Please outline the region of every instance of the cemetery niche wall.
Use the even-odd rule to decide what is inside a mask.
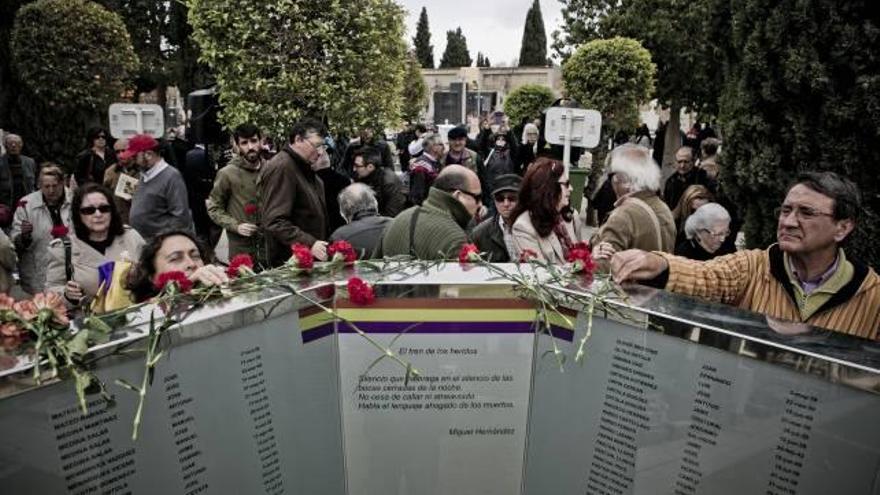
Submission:
[[[376,302],[361,307],[338,295],[326,301],[338,318],[315,306],[319,290],[335,281],[314,279],[304,297],[273,291],[238,297],[200,310],[175,331],[149,391],[138,440],[131,440],[134,396],[115,386],[113,408],[93,397],[88,416],[81,415],[70,383],[30,384],[28,356],[4,356],[0,396],[0,482],[4,493],[83,493],[464,494],[743,494],[879,494],[880,429],[873,420],[879,404],[880,345],[645,288],[627,287],[628,298],[614,303],[620,311],[588,315],[587,307],[559,307],[546,326],[538,323],[539,307],[514,295],[510,282],[480,267],[447,264],[427,272],[413,271],[376,283]],[[143,354],[110,353],[112,349],[135,348],[144,336],[136,322],[117,333],[114,342],[96,350],[98,375],[110,383],[118,377],[138,381],[143,370]],[[398,362],[382,357],[375,344],[392,349],[419,373],[408,376]],[[574,361],[580,341],[589,333],[582,360]],[[558,286],[561,293],[583,289]]]

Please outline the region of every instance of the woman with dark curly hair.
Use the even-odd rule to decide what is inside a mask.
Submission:
[[[157,295],[158,291],[154,285],[156,275],[168,272],[177,271],[183,272],[186,277],[195,284],[211,286],[224,284],[230,280],[222,267],[205,263],[209,258],[209,251],[193,234],[185,230],[171,230],[158,234],[150,239],[141,251],[140,261],[133,269],[126,288],[131,291],[134,301],[143,302]]]
[[[122,261],[125,256],[130,260],[137,259],[144,244],[142,237],[131,227],[124,226],[111,192],[103,186],[93,183],[89,183],[75,190],[71,204],[71,221],[74,232],[65,238],[59,237],[49,243],[49,256],[46,285],[50,290],[63,294],[69,305],[78,305],[84,300],[94,298],[98,290],[99,282],[98,268],[108,261]]]
[[[568,169],[559,161],[541,156],[528,169],[520,188],[517,206],[511,217],[515,219],[512,230],[514,253],[511,253],[514,261],[532,255],[535,259],[564,264],[568,252],[574,243],[581,241],[580,223],[576,214],[569,205],[571,192]]]

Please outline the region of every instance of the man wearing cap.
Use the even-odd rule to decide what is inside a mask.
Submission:
[[[463,126],[458,126],[449,130],[447,135],[449,146],[449,150],[442,162],[444,166],[454,164],[462,165],[477,173],[482,178],[480,171],[481,160],[478,153],[466,147],[468,138],[467,129]]]
[[[125,154],[128,144],[128,139],[122,138],[114,142],[113,147],[117,157],[117,162],[108,166],[104,173],[103,185],[109,189],[114,195],[113,199],[116,205],[124,224],[130,224],[131,197],[126,197],[115,194],[116,188],[123,175],[127,176],[136,180],[139,179],[140,174],[136,166],[133,162],[133,158]]]
[[[187,190],[183,178],[178,170],[167,163],[158,152],[159,144],[154,137],[144,134],[138,134],[129,139],[128,147],[122,154],[122,159],[133,159],[142,172],[138,187],[133,196],[130,212],[130,224],[143,238],[148,239],[165,230],[174,229],[193,230],[193,225],[189,207]]]
[[[517,204],[519,190],[521,183],[521,178],[515,174],[506,174],[495,178],[495,186],[492,193],[496,211],[495,215],[485,220],[474,229],[472,235],[474,241],[480,251],[486,253],[491,262],[511,262],[511,257],[510,253],[514,252],[512,245],[511,229],[513,221],[512,214]]]

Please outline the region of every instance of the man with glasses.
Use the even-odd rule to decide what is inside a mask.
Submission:
[[[683,193],[689,186],[697,184],[706,186],[709,190],[714,192],[716,187],[715,182],[708,178],[706,171],[695,166],[695,162],[693,149],[687,146],[683,146],[676,151],[675,158],[675,173],[670,176],[665,182],[663,198],[665,202],[670,209],[674,209],[677,205]]]
[[[323,125],[316,121],[308,119],[296,123],[291,130],[288,144],[261,169],[258,181],[262,226],[265,232],[268,262],[271,267],[280,266],[291,257],[291,244],[299,243],[309,246],[314,257],[319,260],[326,260],[328,227],[323,183],[311,166],[317,162],[327,147],[324,139],[327,133]]]
[[[612,273],[616,281],[640,281],[676,292],[734,305],[772,317],[805,323],[875,340],[880,336],[880,279],[873,269],[846,255],[842,247],[855,228],[861,208],[859,191],[854,183],[831,172],[813,172],[800,175],[788,192],[777,214],[777,243],[764,250],[749,250],[704,262],[692,261],[662,253],[632,250],[616,253],[612,259]]]
[[[514,219],[510,218],[517,204],[519,191],[522,179],[517,174],[506,174],[495,178],[495,186],[492,192],[496,214],[479,224],[473,231],[473,240],[481,252],[486,252],[491,262],[507,262],[511,261],[510,253],[514,252],[511,230]]]
[[[482,206],[481,198],[482,194],[480,181],[474,172],[461,165],[448,165],[440,173],[434,181],[423,204],[412,207],[399,214],[388,227],[374,257],[402,255],[411,255],[424,260],[450,259],[456,257],[462,246],[468,242],[467,227]]]

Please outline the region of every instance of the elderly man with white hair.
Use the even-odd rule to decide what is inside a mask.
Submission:
[[[381,240],[387,226],[393,219],[379,215],[378,204],[375,193],[368,185],[356,182],[343,189],[338,196],[339,212],[346,224],[335,230],[330,237],[330,241],[344,240],[349,242],[358,253],[360,258],[369,258]]]
[[[686,220],[684,228],[686,239],[677,246],[674,254],[691,259],[703,261],[711,259],[721,254],[719,250],[730,232],[730,225],[731,217],[725,208],[717,203],[708,203],[701,206]]]
[[[633,144],[624,144],[614,149],[610,156],[609,174],[613,174],[611,179],[613,189],[617,199],[607,221],[593,238],[591,243],[594,257],[600,260],[607,259],[615,252],[630,249],[639,249],[651,251],[673,252],[676,234],[675,221],[669,208],[658,195],[661,177],[659,168],[653,160],[649,149]]]

